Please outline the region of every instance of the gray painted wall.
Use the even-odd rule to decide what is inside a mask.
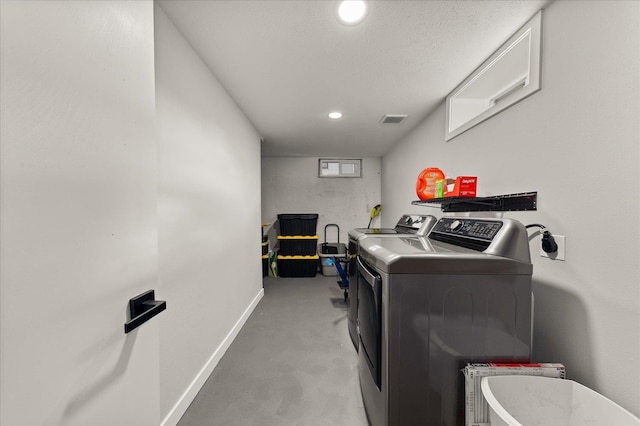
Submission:
[[[446,143],[444,104],[383,158],[382,199],[386,209],[383,225],[392,226],[392,218],[405,211],[440,213],[438,209],[409,205],[416,197],[414,188],[416,176],[425,167],[438,166],[450,176],[469,174],[478,176],[479,195],[489,195],[539,191],[538,211],[504,213],[525,223],[543,223],[554,233],[566,236],[566,262],[540,258],[540,236],[532,230],[530,246],[534,268],[534,290],[536,301],[534,344],[534,362],[565,362],[569,376],[601,393],[640,416],[640,374],[635,367],[640,364],[640,207],[639,144],[640,90],[639,83],[640,3],[631,1],[556,1],[543,12],[542,90]]]
[[[129,298],[156,287],[158,258],[156,208],[157,159],[156,154],[153,44],[153,3],[147,2],[1,2],[1,129],[0,368],[0,425],[159,424],[158,326],[162,314],[127,335],[123,332]]]
[[[210,373],[241,325],[236,323],[248,315],[244,312],[262,295],[262,276],[259,226],[260,222],[260,139],[259,135],[212,73],[175,28],[159,6],[155,5],[156,110],[159,136],[158,145],[158,224],[159,288],[169,304],[166,314],[161,317],[160,340],[160,398],[162,418],[170,425],[178,420]]]
[[[257,132],[203,63],[152,1],[118,2],[2,2],[2,41],[1,212],[0,424],[6,425],[125,425],[176,424],[263,292],[260,256],[260,146]],[[167,310],[127,335],[123,332],[129,298],[153,288],[158,299],[167,301]]]
[[[372,207],[380,203],[381,173],[381,158],[363,158],[362,178],[318,178],[318,158],[314,157],[295,158],[265,157],[262,161],[262,221],[274,225],[278,214],[287,213],[315,213],[319,214],[317,230],[321,243],[324,238],[324,226],[328,223],[337,223],[340,228],[340,242],[346,242],[348,238],[348,230],[357,227],[367,227]],[[264,229],[269,230],[271,246],[276,242],[276,232],[271,226]],[[334,228],[330,228],[327,236],[328,240],[334,242],[337,238]],[[373,221],[372,226],[380,225],[380,216]]]

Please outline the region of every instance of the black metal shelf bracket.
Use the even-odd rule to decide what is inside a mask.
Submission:
[[[537,210],[537,192],[528,192],[526,193],[520,193],[494,196],[484,197],[452,197],[413,201],[411,205],[416,205],[440,207],[443,212],[463,212],[486,211],[526,211]]]
[[[166,301],[155,300],[155,295],[154,290],[149,290],[129,300],[130,320],[124,324],[124,332],[128,333],[141,325],[166,309]]]

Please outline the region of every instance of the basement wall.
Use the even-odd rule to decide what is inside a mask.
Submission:
[[[340,229],[340,241],[346,243],[348,239],[348,230],[358,227],[368,227],[371,209],[380,202],[381,172],[381,158],[362,158],[362,178],[318,178],[318,157],[293,158],[285,157],[263,157],[262,162],[262,220],[270,225],[264,229],[269,232],[271,248],[276,242],[277,231],[273,228],[279,213],[315,213],[319,215],[317,227],[320,242],[324,242],[324,226],[329,223],[339,224]],[[327,239],[332,242],[336,242],[338,237],[334,227],[327,229]],[[377,217],[372,223],[372,227],[378,226],[381,218]]]

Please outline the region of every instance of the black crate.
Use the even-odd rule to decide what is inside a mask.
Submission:
[[[318,235],[313,236],[278,236],[279,247],[278,254],[285,256],[311,256],[317,254],[316,249],[318,241]]]
[[[262,255],[262,267],[263,277],[267,277],[269,272],[269,262],[268,255],[264,255],[263,257]]]
[[[319,259],[319,255],[311,256],[284,256],[278,255],[277,259],[278,263],[278,275],[282,277],[315,277],[318,269]]]
[[[280,231],[280,235],[285,236],[311,236],[316,235],[316,231],[318,216],[318,214],[279,214],[278,217]]]
[[[262,255],[264,255],[268,254],[268,241],[265,242],[261,244],[262,250]]]

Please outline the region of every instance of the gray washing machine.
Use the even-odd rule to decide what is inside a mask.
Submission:
[[[360,241],[360,254],[357,260],[358,301],[359,377],[364,404],[371,425],[464,425],[464,382],[461,370],[468,362],[506,362],[525,363],[530,361],[532,312],[531,278],[532,274],[527,233],[523,225],[515,220],[462,218],[447,217],[439,220],[427,237],[367,238]]]
[[[356,262],[356,258],[359,253],[360,241],[364,238],[372,236],[383,238],[405,236],[411,235],[418,236],[426,236],[432,228],[437,223],[437,218],[430,215],[421,215],[403,214],[394,227],[395,228],[355,228],[349,231],[349,242],[348,249],[351,259],[350,258],[349,272],[351,277],[349,285],[349,291],[352,296],[349,300],[348,325],[349,334],[354,345],[358,350],[357,324],[357,280],[355,278],[357,267]]]

